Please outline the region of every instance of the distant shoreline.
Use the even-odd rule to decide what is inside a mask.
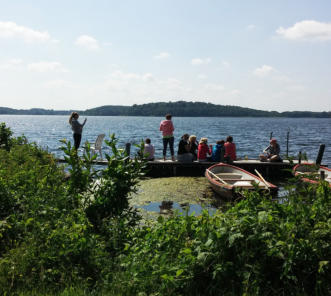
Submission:
[[[177,117],[256,117],[293,118],[331,118],[331,111],[318,112],[308,111],[288,111],[284,112],[259,110],[237,106],[221,105],[217,105],[209,103],[197,102],[191,102],[179,101],[177,102],[169,102],[151,103],[139,105],[125,106],[113,105],[103,106],[85,110],[57,110],[37,108],[27,109],[16,109],[4,107],[0,107],[0,115],[68,115],[73,111],[78,111],[81,115],[90,116],[138,116],[159,117],[169,113]]]

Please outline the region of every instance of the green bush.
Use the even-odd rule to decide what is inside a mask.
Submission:
[[[331,194],[329,185],[323,180],[318,186],[303,186],[296,184],[288,189],[288,194],[280,204],[256,192],[247,192],[244,199],[231,207],[225,212],[217,212],[211,217],[206,210],[200,216],[178,215],[165,219],[161,217],[156,222],[148,221],[142,223],[138,214],[128,203],[128,194],[136,190],[139,178],[143,175],[144,163],[135,159],[129,159],[125,152],[117,148],[117,140],[113,134],[106,143],[112,150],[111,155],[107,155],[107,167],[101,171],[96,170],[92,164],[96,157],[91,154],[88,144],[82,157],[78,157],[70,142],[63,141],[63,150],[69,166],[66,171],[56,163],[52,155],[36,146],[20,139],[10,138],[10,131],[3,125],[3,130],[8,136],[9,149],[0,149],[0,294],[9,295],[200,295],[331,295]]]
[[[141,293],[159,295],[329,295],[331,290],[330,260],[331,256],[331,195],[329,185],[322,182],[317,189],[311,187],[290,193],[288,200],[281,204],[255,192],[246,194],[246,198],[225,213],[218,213],[210,217],[206,211],[199,217],[188,216],[184,217],[178,216],[165,220],[160,218],[156,224],[136,231],[134,241],[128,248],[127,256],[122,258],[123,270],[118,272],[110,290],[121,291],[123,295],[137,295]]]
[[[8,139],[12,144],[9,150],[0,148],[0,294],[13,293],[35,289],[43,291],[60,291],[68,287],[76,286],[84,290],[100,285],[105,277],[109,278],[114,263],[112,259],[121,252],[131,230],[138,222],[140,218],[127,202],[127,194],[134,189],[143,165],[127,158],[121,151],[116,150],[116,140],[114,135],[108,143],[113,149],[112,157],[107,155],[109,169],[103,172],[99,172],[93,168],[94,157],[87,148],[82,158],[78,157],[71,144],[64,141],[64,151],[69,165],[68,169],[69,175],[56,162],[52,155],[33,144],[24,144],[14,139]],[[91,212],[91,208],[101,209],[111,205],[111,211],[96,214],[98,225]],[[98,174],[102,176],[101,183],[96,187],[95,178]],[[125,176],[127,181],[120,182]]]

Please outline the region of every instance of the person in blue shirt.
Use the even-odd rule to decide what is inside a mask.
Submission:
[[[225,150],[224,145],[225,141],[224,140],[220,140],[216,142],[216,146],[215,144],[212,149],[212,153],[211,160],[214,162],[220,162],[224,161],[224,156]]]

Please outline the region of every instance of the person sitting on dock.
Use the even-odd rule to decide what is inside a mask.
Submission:
[[[197,154],[198,144],[196,140],[196,136],[195,135],[191,135],[189,138],[190,147],[190,151],[193,155],[193,160],[197,160]]]
[[[216,146],[215,144],[212,149],[212,153],[211,160],[214,162],[223,162],[224,160],[224,156],[225,150],[224,145],[225,141],[224,140],[220,140],[216,142]]]
[[[174,155],[174,138],[173,134],[174,128],[171,118],[172,120],[172,115],[170,114],[166,114],[166,119],[162,121],[161,121],[159,130],[162,131],[163,141],[163,156],[164,162],[166,159],[166,152],[168,144],[169,143],[170,150],[172,159],[173,162],[175,160]]]
[[[282,162],[282,160],[280,156],[280,147],[275,138],[272,138],[270,141],[270,145],[264,149],[263,154],[260,155],[260,160],[263,161],[278,162]]]
[[[148,138],[146,138],[144,147],[143,156],[144,154],[144,159],[149,160],[147,161],[152,161],[154,160],[154,156],[155,150],[154,145],[151,144],[151,140]]]
[[[209,156],[211,153],[211,147],[208,146],[208,139],[206,138],[201,138],[199,142],[198,149],[198,153],[197,158],[198,162],[205,162],[210,160],[211,159],[207,157],[207,153]]]
[[[231,163],[236,160],[236,146],[234,142],[233,144],[233,138],[232,136],[228,136],[224,145],[225,150],[225,154],[224,156],[225,160],[229,163]]]
[[[193,155],[190,151],[191,146],[190,148],[189,136],[188,134],[184,134],[181,138],[178,148],[177,160],[180,162],[192,162],[193,160]]]

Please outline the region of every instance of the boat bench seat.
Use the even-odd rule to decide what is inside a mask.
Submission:
[[[224,179],[240,179],[244,176],[243,175],[235,173],[218,173],[214,174],[221,178]]]

